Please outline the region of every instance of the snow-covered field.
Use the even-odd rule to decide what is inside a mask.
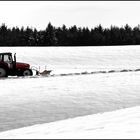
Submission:
[[[52,124],[51,129],[53,131],[56,129],[52,127],[58,127],[57,131],[59,131],[60,126],[63,125],[63,121],[59,120],[70,119],[68,122],[76,125],[69,127],[69,125],[60,131],[63,137],[65,135],[65,138],[70,134],[77,138],[82,136],[84,130],[86,138],[86,133],[91,134],[88,136],[92,138],[92,134],[90,130],[95,130],[93,135],[98,131],[98,132],[106,129],[97,130],[94,128],[100,121],[101,127],[107,128],[102,125],[106,125],[106,118],[102,120],[98,119],[96,124],[96,118],[104,117],[102,115],[92,116],[92,114],[101,113],[140,105],[140,90],[139,86],[140,80],[140,71],[122,72],[120,70],[136,70],[140,68],[140,46],[113,46],[108,47],[71,47],[63,48],[65,47],[55,48],[35,48],[37,47],[30,48],[26,47],[26,48],[15,47],[9,48],[1,48],[1,52],[17,52],[17,61],[27,62],[31,64],[31,66],[41,66],[42,70],[45,66],[49,69],[53,70],[52,74],[64,74],[75,73],[100,71],[104,70],[107,73],[89,74],[67,76],[63,76],[35,78],[18,78],[0,79],[0,131],[4,131],[17,128],[44,123],[49,123],[37,126],[39,137],[46,137],[43,135],[47,134],[52,137],[48,130],[48,126]],[[123,119],[125,120],[124,116],[122,115],[119,120],[115,120],[115,115],[108,113],[112,116],[111,120],[114,125],[116,121],[121,123]],[[135,118],[140,118],[138,113],[139,107],[131,111],[138,114]],[[78,122],[80,123],[83,121],[86,123],[86,129],[84,125],[78,127]],[[129,118],[130,113],[125,110],[126,118]],[[69,132],[63,135],[63,131],[67,131],[67,127],[71,130]],[[42,134],[39,131],[39,127],[44,127]],[[86,115],[91,115],[83,118],[78,118],[74,117],[84,116]],[[88,128],[88,119],[89,121],[89,132],[85,132]],[[111,70],[115,70],[112,74],[107,72]],[[90,126],[92,122],[95,122],[94,127]],[[65,127],[68,121],[64,121]],[[76,135],[71,134],[72,130]],[[30,131],[30,126],[26,132]],[[78,132],[74,132],[76,128]],[[0,134],[0,138],[4,137]],[[83,131],[78,130],[83,128]],[[13,131],[14,135],[17,132]],[[35,136],[34,133],[30,136]],[[74,120],[69,118],[75,118]],[[62,122],[61,125],[58,124]]]
[[[123,109],[111,112],[102,113],[102,114],[89,115],[81,117],[54,122],[50,123],[42,124],[35,125],[23,128],[8,131],[0,133],[0,138],[7,139],[31,139],[61,139],[95,139],[93,138],[100,139],[123,139],[139,139],[140,137],[139,131],[140,129],[140,107],[132,107],[134,108]]]
[[[54,73],[77,72],[86,70],[90,71],[101,70],[108,70],[133,69],[140,68],[140,62],[139,64],[140,56],[140,47],[138,46],[107,46],[103,47],[48,47],[25,47],[27,48],[21,47],[1,48],[0,50],[3,51],[10,51],[14,53],[16,52],[17,54],[17,60],[21,61],[28,62],[33,66],[41,66],[42,70],[45,66],[49,69],[52,69]]]

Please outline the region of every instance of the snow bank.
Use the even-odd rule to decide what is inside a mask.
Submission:
[[[54,122],[45,124],[36,125],[28,127],[7,131],[0,133],[0,138],[7,139],[12,138],[19,138],[17,139],[25,138],[23,139],[30,138],[46,138],[44,139],[50,138],[48,139],[54,138],[61,139],[66,138],[64,139],[71,138],[86,138],[84,139],[91,138],[140,138],[140,132],[139,134],[140,126],[140,108],[139,106],[137,107],[123,109],[111,112],[108,112],[101,114],[90,115],[81,117]]]

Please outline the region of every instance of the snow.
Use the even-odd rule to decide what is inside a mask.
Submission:
[[[58,73],[73,72],[77,71],[78,72],[82,72],[86,70],[90,71],[101,70],[110,70],[131,69],[135,69],[139,67],[140,67],[140,62],[139,64],[140,56],[140,47],[138,46],[106,46],[104,47],[25,47],[6,47],[1,48],[1,52],[3,51],[17,53],[17,60],[30,63],[33,66],[41,66],[42,69],[46,67],[53,70],[53,73]]]
[[[140,127],[140,120],[139,122],[140,116],[140,107],[135,107],[131,108],[123,109],[111,112],[95,114],[96,115],[89,115],[82,117],[78,117],[76,118],[59,121],[46,124],[40,124],[28,127],[12,130],[0,133],[0,138],[7,139],[23,139],[21,138],[28,139],[32,138],[35,139],[39,138],[44,139],[55,139],[53,138],[62,139],[80,139],[101,138],[106,139],[111,138],[115,139],[122,138],[132,139],[140,137],[139,131]]]
[[[0,133],[0,138],[24,138],[28,137],[33,138],[58,138],[56,137],[65,138],[87,138],[126,137],[138,137],[139,135],[136,128],[139,128],[139,120],[140,90],[139,86],[140,80],[140,71],[135,70],[140,68],[140,46],[110,46],[108,47],[72,47],[48,48],[30,47],[32,48],[24,47],[2,47],[1,52],[17,52],[17,60],[29,63],[33,66],[41,66],[42,70],[46,65],[48,70],[49,69],[53,70],[52,74],[59,74],[56,76],[35,78],[16,78],[0,79]],[[96,71],[100,71],[95,74],[88,74],[76,75],[76,73],[87,72],[94,72]],[[134,70],[130,72],[121,72],[121,70]],[[115,71],[113,73],[109,73],[110,69]],[[62,76],[63,73],[68,74],[67,76]],[[103,69],[106,73],[100,73]],[[75,73],[72,75],[68,75],[71,73]],[[128,109],[124,108],[135,107]]]

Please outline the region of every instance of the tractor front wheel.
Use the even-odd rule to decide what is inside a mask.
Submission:
[[[4,68],[0,68],[0,77],[7,77],[7,72]]]
[[[27,69],[23,71],[22,76],[32,76],[33,74],[32,70],[31,69]]]

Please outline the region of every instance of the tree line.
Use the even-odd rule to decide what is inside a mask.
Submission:
[[[119,45],[139,45],[140,43],[140,25],[136,26],[137,27],[131,28],[127,23],[126,25],[122,27],[112,26],[109,28],[103,28],[102,25],[98,25],[97,27],[90,29],[87,27],[78,27],[75,25],[68,28],[64,25],[61,27],[55,27],[50,23],[49,23],[46,28],[46,29],[37,31],[39,30],[28,27],[24,28],[24,27],[19,28],[19,27],[8,28],[4,23],[0,27],[0,46],[98,46]]]

